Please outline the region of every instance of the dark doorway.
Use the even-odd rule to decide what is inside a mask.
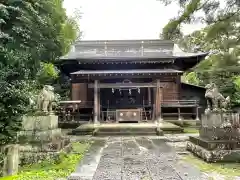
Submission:
[[[118,109],[137,108],[141,108],[143,105],[145,100],[144,100],[146,92],[146,88],[136,89],[138,88],[134,89],[114,89],[116,90],[110,89],[101,89],[100,94],[101,92],[100,98],[101,96],[101,104],[103,108],[114,109]]]

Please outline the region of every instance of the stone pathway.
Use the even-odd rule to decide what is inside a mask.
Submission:
[[[164,139],[156,137],[112,137],[105,139],[95,139],[94,142],[89,151],[79,165],[75,173],[72,173],[68,179],[89,180],[201,180],[208,179],[199,170],[192,166],[185,163],[183,164],[179,161],[175,151],[166,143]]]

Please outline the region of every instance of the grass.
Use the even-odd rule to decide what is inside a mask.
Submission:
[[[190,134],[195,133],[199,133],[199,130],[196,128],[186,127],[188,128],[184,128],[184,133],[192,133]]]
[[[91,145],[87,143],[73,143],[73,150],[72,152],[68,154],[64,153],[61,153],[59,161],[57,162],[52,161],[52,162],[48,161],[44,161],[38,164],[28,165],[30,166],[24,166],[21,170],[17,175],[0,178],[0,180],[51,180],[55,180],[59,178],[65,178],[75,171],[76,166],[82,158],[83,157],[85,152],[88,148]]]
[[[208,163],[192,155],[185,155],[187,156],[183,156],[183,160],[190,163],[195,165],[197,167],[203,172],[212,173],[210,172],[215,172],[221,175],[224,175],[226,180],[229,180],[236,176],[240,176],[240,163]]]

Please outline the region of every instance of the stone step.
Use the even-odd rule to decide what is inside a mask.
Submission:
[[[99,134],[104,135],[102,134],[113,135],[117,134],[126,135],[150,135],[148,134],[155,135],[161,135],[166,131],[171,133],[174,132],[178,133],[183,132],[183,128],[182,128],[171,123],[163,122],[158,126],[157,124],[153,123],[116,123],[96,124],[87,124],[80,126],[71,132],[76,135],[84,135],[88,134],[99,135]]]
[[[127,136],[156,136],[157,134],[157,132],[155,131],[146,132],[142,131],[137,131],[131,132],[127,131],[117,132],[103,132],[99,131],[101,132],[97,132],[93,135],[98,136],[124,136],[122,135]],[[163,136],[163,133],[162,134]]]

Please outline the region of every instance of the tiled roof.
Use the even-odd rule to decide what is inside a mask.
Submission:
[[[155,40],[116,40],[114,41],[80,41],[76,42],[71,51],[65,56],[61,57],[61,59],[112,59],[141,58],[139,59],[146,58],[160,58],[158,57],[167,58],[173,58],[173,49],[174,45],[171,41]]]

